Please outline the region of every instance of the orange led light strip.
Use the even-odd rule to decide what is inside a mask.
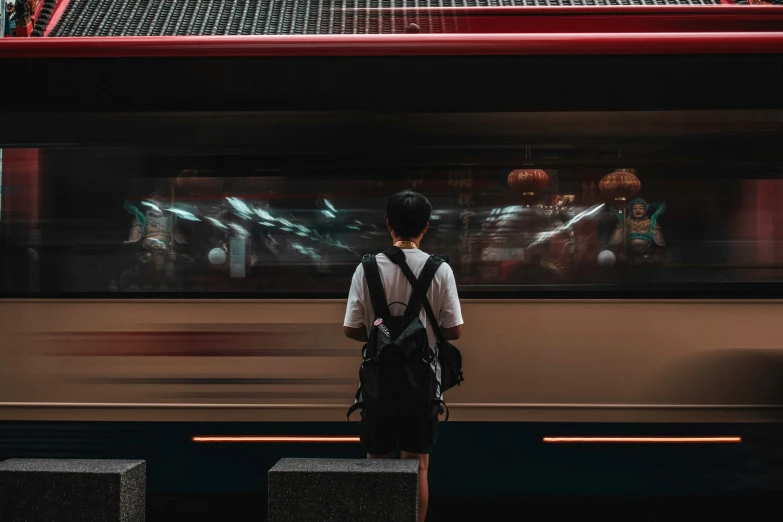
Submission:
[[[196,436],[192,438],[192,442],[208,442],[212,443],[223,442],[255,442],[268,443],[295,442],[328,443],[356,443],[360,442],[360,437],[322,436]]]
[[[741,437],[544,437],[543,441],[549,443],[738,443],[742,442]]]

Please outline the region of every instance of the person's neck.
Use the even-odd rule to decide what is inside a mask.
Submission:
[[[418,238],[412,239],[406,239],[392,238],[393,242],[393,245],[399,248],[404,249],[418,249],[420,242]]]

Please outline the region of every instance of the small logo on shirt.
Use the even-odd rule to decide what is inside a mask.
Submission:
[[[378,326],[382,324],[383,320],[382,318],[379,318],[374,321],[374,326]]]

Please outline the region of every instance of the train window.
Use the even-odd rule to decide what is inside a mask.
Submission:
[[[305,158],[306,154],[282,158],[264,153],[209,148],[145,149],[102,146],[6,147],[2,157],[2,291],[4,296],[133,296],[344,297],[352,274],[364,254],[381,251],[389,243],[384,221],[388,195],[408,188],[428,195],[435,209],[423,249],[448,256],[463,296],[639,296],[669,293],[721,296],[733,285],[750,295],[774,295],[783,278],[783,214],[778,210],[783,191],[779,142],[762,137],[741,140],[720,135],[696,140],[556,141],[442,150],[436,147],[340,156]]]

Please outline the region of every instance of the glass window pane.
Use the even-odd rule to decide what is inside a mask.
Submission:
[[[424,193],[435,209],[421,248],[448,256],[460,290],[466,296],[586,295],[594,296],[656,292],[724,291],[724,285],[761,285],[773,292],[783,280],[783,220],[777,206],[783,195],[783,154],[770,127],[706,130],[686,119],[654,128],[655,115],[649,115],[647,135],[614,136],[590,138],[583,128],[579,137],[538,136],[530,132],[516,143],[485,126],[486,137],[461,138],[467,146],[412,146],[422,129],[366,154],[324,156],[317,137],[298,142],[299,153],[219,147],[187,147],[71,146],[5,147],[2,156],[2,295],[57,296],[119,296],[136,295],[341,297],[347,294],[350,278],[364,254],[380,252],[391,243],[385,224],[386,200],[393,192],[408,189]],[[539,123],[550,116],[554,130],[568,124],[569,115],[537,115]]]

